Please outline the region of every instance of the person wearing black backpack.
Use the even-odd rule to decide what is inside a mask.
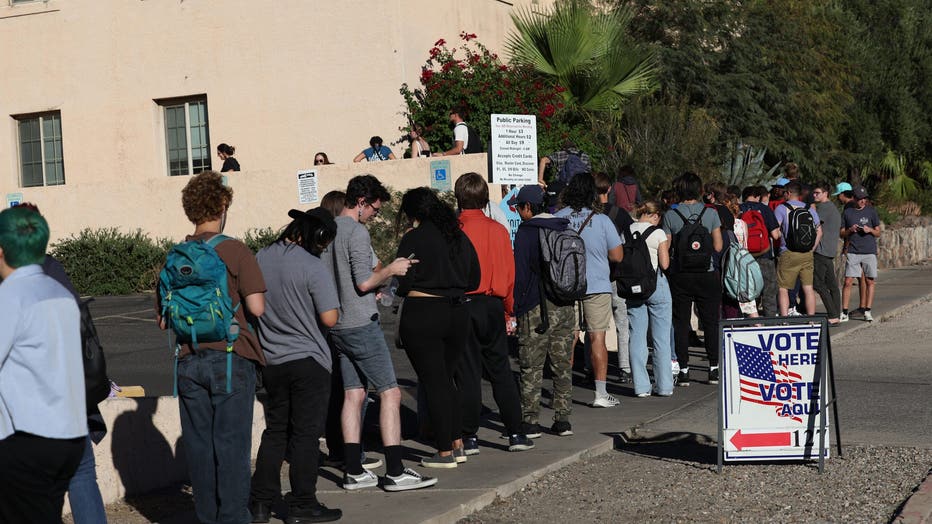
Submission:
[[[801,186],[799,182],[791,181],[784,186],[786,201],[780,204],[774,211],[775,217],[780,225],[783,239],[777,263],[778,305],[781,316],[786,316],[789,310],[789,291],[795,287],[797,279],[801,280],[807,314],[815,314],[814,268],[813,253],[818,245],[822,235],[819,216],[815,209],[809,208],[800,200]]]
[[[677,207],[664,215],[663,228],[670,239],[673,252],[669,275],[673,307],[674,345],[680,369],[677,380],[679,386],[689,386],[689,339],[691,310],[695,302],[701,328],[704,332],[704,344],[710,368],[708,380],[710,384],[717,384],[719,379],[718,358],[719,344],[718,325],[722,286],[713,262],[713,252],[721,252],[723,245],[720,219],[715,210],[709,209],[700,201],[702,182],[697,174],[686,172],[674,180],[673,184],[679,203]]]
[[[45,273],[42,268],[49,237],[48,223],[39,213],[24,207],[12,207],[0,212],[0,361],[0,469],[0,522],[9,523],[32,522],[41,523],[60,522],[65,493],[70,479],[76,472],[87,444],[88,426],[83,374],[79,307],[67,289]]]
[[[461,106],[457,106],[449,109],[449,117],[450,121],[453,126],[454,140],[454,146],[450,150],[434,153],[433,156],[442,156],[466,154],[479,153],[484,152],[484,144],[476,129],[465,122],[465,118],[468,116],[466,107]]]
[[[654,355],[652,367],[655,384],[654,393],[659,396],[671,396],[673,392],[672,356],[673,344],[670,338],[672,321],[672,300],[669,284],[664,272],[669,266],[669,239],[660,227],[662,214],[660,205],[654,201],[646,201],[635,209],[639,220],[630,226],[630,234],[636,237],[629,242],[635,246],[642,242],[647,251],[650,266],[656,274],[655,288],[646,298],[626,300],[627,321],[629,328],[629,355],[636,396],[643,398],[651,395],[651,381],[647,371],[648,349],[648,327],[650,327]],[[635,257],[633,253],[624,259]]]
[[[558,181],[560,190],[577,174],[583,172],[591,173],[591,160],[588,154],[578,149],[573,141],[565,140],[562,149],[540,159],[538,173],[538,183],[541,187],[545,188]],[[551,167],[551,181],[548,185],[545,176],[547,167]],[[566,166],[572,157],[571,166]]]

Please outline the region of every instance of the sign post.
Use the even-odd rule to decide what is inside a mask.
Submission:
[[[523,115],[491,114],[491,145],[489,156],[492,183],[525,185],[536,184],[538,171],[536,115]]]
[[[824,459],[829,457],[828,410],[832,411],[837,453],[841,455],[840,433],[828,326],[825,316],[784,318],[760,318],[720,321],[722,346],[719,409],[718,467],[721,472],[722,461],[818,460],[820,474],[824,468]]]

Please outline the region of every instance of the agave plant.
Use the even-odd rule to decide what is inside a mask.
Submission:
[[[657,66],[653,53],[637,46],[628,38],[626,30],[633,16],[631,9],[599,10],[583,0],[558,0],[549,11],[537,12],[528,7],[516,10],[511,16],[516,29],[508,35],[506,46],[514,63],[529,65],[542,74],[551,77],[564,89],[562,95],[569,106],[588,111],[618,110],[624,101],[632,96],[655,89]]]
[[[721,175],[726,184],[742,187],[764,183],[774,179],[782,162],[777,163],[766,170],[764,160],[767,148],[760,148],[741,142],[728,144],[728,155],[722,166]]]

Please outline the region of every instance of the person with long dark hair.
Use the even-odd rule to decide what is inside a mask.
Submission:
[[[235,171],[236,172],[240,171],[240,166],[237,160],[233,156],[235,153],[235,147],[232,146],[222,142],[217,148],[218,157],[224,162],[221,168],[221,172]]]
[[[399,220],[410,219],[414,225],[401,239],[397,256],[419,261],[399,278],[398,294],[406,297],[399,325],[400,338],[427,397],[428,409],[435,436],[438,453],[421,461],[424,467],[453,468],[466,459],[461,436],[462,424],[458,391],[454,381],[454,374],[465,347],[469,319],[466,307],[466,292],[478,288],[480,281],[480,269],[478,257],[469,239],[462,231],[453,209],[442,202],[430,188],[420,187],[408,191],[402,198]]]

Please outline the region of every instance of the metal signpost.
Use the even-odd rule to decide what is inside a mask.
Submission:
[[[830,339],[825,315],[811,317],[759,318],[724,320],[720,322],[721,340],[718,449],[718,472],[725,461],[818,460],[820,474],[824,469],[824,459],[828,457],[830,445],[828,411],[832,412],[834,419],[832,425],[838,456],[842,455]]]

